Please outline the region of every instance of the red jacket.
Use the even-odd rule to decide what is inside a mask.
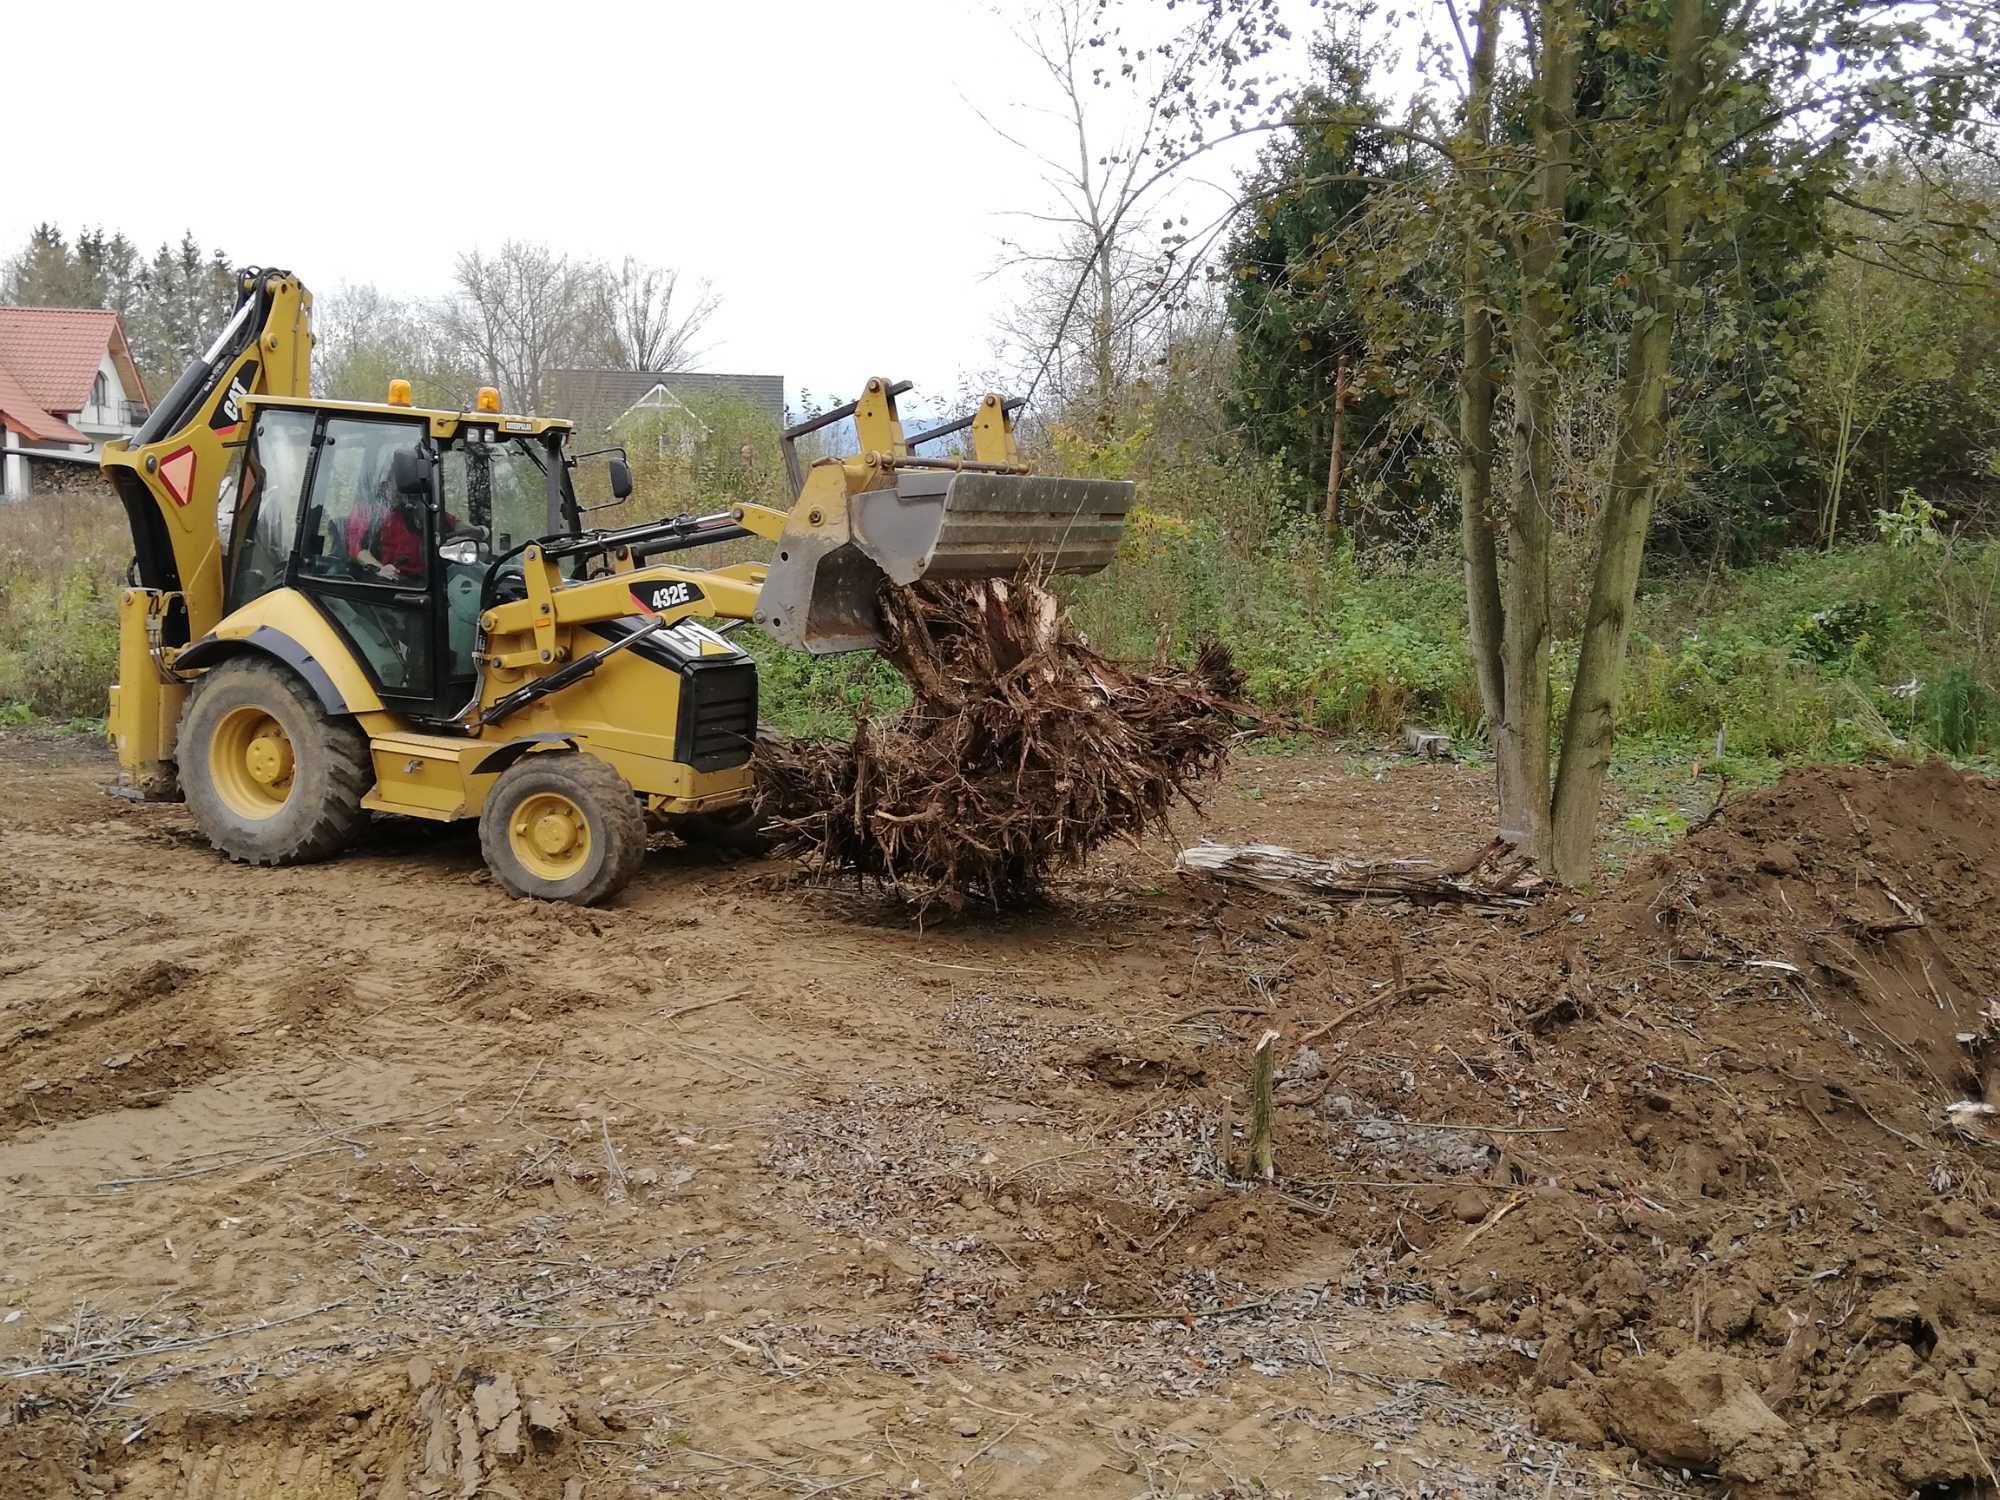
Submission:
[[[370,552],[379,563],[392,566],[406,576],[423,577],[428,569],[421,523],[413,524],[400,506],[388,506],[386,516],[381,501],[369,501],[358,507],[347,519],[345,537],[348,556],[356,559],[363,550]],[[448,532],[459,529],[457,518],[447,515],[445,521]]]

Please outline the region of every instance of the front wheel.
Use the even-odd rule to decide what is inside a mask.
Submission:
[[[646,849],[646,826],[640,804],[630,785],[606,762],[580,752],[543,752],[526,756],[500,775],[479,816],[482,852],[496,881],[512,896],[593,905],[615,895],[639,871]]]

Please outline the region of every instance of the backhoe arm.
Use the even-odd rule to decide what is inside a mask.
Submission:
[[[308,395],[310,390],[310,294],[290,272],[249,269],[239,275],[237,309],[208,350],[192,361],[131,440],[107,442],[100,463],[126,510],[133,541],[135,581],[121,599],[119,681],[110,694],[108,730],[118,750],[124,789],[140,797],[172,796],[175,790],[174,735],[187,686],[162,666],[161,651],[204,636],[222,619],[224,599],[223,560],[217,508],[248,418],[241,402],[249,394]]]
[[[240,275],[238,308],[205,354],[193,360],[130,442],[108,442],[100,462],[126,509],[133,537],[137,584],[146,589],[182,595],[186,635],[164,642],[175,646],[205,634],[222,618],[223,590],[217,503],[247,419],[241,399],[252,394],[307,395],[310,387],[310,293],[288,272],[249,270]]]

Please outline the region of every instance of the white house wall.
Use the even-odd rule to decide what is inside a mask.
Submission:
[[[125,421],[124,406],[127,397],[116,365],[108,351],[100,360],[97,374],[107,382],[104,402],[87,404],[82,411],[70,419],[73,425],[94,439],[90,445],[68,445],[77,451],[98,452],[103,440],[110,437],[127,437],[136,431],[136,424]]]

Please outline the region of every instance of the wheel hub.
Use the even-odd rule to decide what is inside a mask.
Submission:
[[[279,720],[259,706],[247,704],[231,709],[216,723],[208,744],[208,771],[216,792],[233,815],[246,820],[261,821],[276,815],[290,800],[297,763],[293,742]]]
[[[289,778],[293,768],[293,756],[289,740],[281,731],[275,734],[262,734],[252,741],[246,753],[247,768],[252,778],[264,787],[275,787]]]
[[[507,826],[510,845],[516,858],[531,872],[544,880],[561,881],[577,875],[588,867],[593,848],[589,821],[580,805],[560,793],[545,790],[527,797],[515,808]]]
[[[554,857],[568,853],[576,843],[577,829],[571,820],[557,813],[547,813],[537,819],[532,830],[532,835],[537,846],[544,854]]]

